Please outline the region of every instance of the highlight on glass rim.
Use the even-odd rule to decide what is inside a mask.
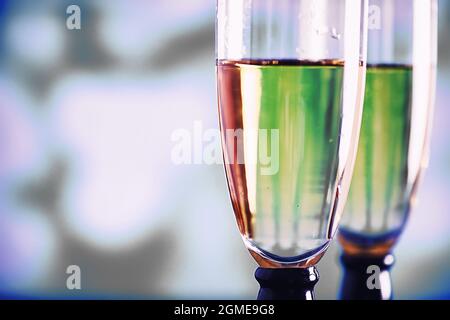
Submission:
[[[184,319],[248,317],[282,319],[299,308],[299,300],[450,300],[450,202],[450,126],[450,38],[450,2],[446,0],[226,0],[48,1],[2,0],[0,10],[0,304],[17,309],[16,300],[38,307],[46,305],[42,300],[63,301],[97,300],[146,300],[139,305],[159,318]]]

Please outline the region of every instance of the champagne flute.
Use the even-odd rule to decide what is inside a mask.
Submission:
[[[354,174],[343,220],[340,227],[339,240],[343,248],[342,261],[345,269],[341,295],[342,299],[392,299],[392,294],[389,271],[394,261],[391,252],[404,228],[414,202],[421,175],[428,162],[429,138],[433,111],[437,55],[437,0],[416,0],[412,1],[392,0],[370,0],[369,12],[368,59],[366,88],[363,117],[360,140]],[[368,279],[368,271],[377,273],[373,279]],[[376,269],[369,270],[370,265]]]
[[[362,0],[217,0],[216,44],[218,99],[223,154],[230,195],[239,230],[246,247],[259,265],[255,275],[260,285],[259,299],[313,299],[313,286],[319,280],[315,266],[327,249],[336,231],[349,189],[355,159],[361,119],[365,79],[366,44],[368,1]]]

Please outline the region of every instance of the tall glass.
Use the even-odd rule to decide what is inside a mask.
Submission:
[[[423,171],[428,162],[429,138],[433,112],[437,55],[437,0],[369,0],[369,15],[368,66],[363,118],[358,152],[352,184],[339,234],[339,239],[344,251],[343,260],[346,270],[342,294],[343,298],[374,298],[389,299],[392,295],[388,271],[394,261],[391,252],[405,225],[416,197],[417,188]],[[378,266],[382,272],[379,281],[379,288],[367,288],[367,268],[370,264]]]
[[[367,20],[367,0],[217,0],[216,43],[218,98],[224,160],[230,195],[239,230],[246,246],[261,268],[257,270],[256,277],[261,285],[259,298],[312,298],[312,287],[294,296],[285,296],[286,288],[279,289],[282,279],[297,279],[300,284],[305,278],[311,280],[310,287],[317,281],[317,272],[314,267],[326,250],[337,229],[349,188],[355,158],[360,126],[365,80]]]

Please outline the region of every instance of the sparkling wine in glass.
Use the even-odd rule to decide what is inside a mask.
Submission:
[[[422,173],[428,162],[428,148],[433,110],[437,54],[437,1],[433,0],[370,0],[369,19],[374,24],[369,24],[367,78],[363,117],[357,159],[350,191],[339,233],[339,239],[344,251],[342,259],[345,268],[344,281],[341,294],[343,299],[391,299],[392,293],[388,271],[394,260],[391,252],[405,226],[416,196],[417,187]],[[367,288],[367,267],[371,265],[377,265],[381,271],[379,290]]]
[[[217,0],[217,77],[219,110],[225,168],[231,199],[239,230],[246,246],[261,268],[257,270],[256,277],[261,286],[259,299],[284,298],[312,298],[314,284],[319,280],[315,265],[324,254],[337,229],[349,188],[356,152],[360,126],[365,79],[367,0],[296,0],[284,1],[262,0]]]

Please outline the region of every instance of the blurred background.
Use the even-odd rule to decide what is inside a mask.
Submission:
[[[59,298],[217,298],[254,299],[258,288],[253,276],[256,265],[244,247],[236,226],[221,165],[176,165],[171,158],[173,132],[182,128],[192,133],[199,120],[205,129],[217,127],[214,46],[215,1],[211,0],[60,1],[0,0],[0,297]],[[450,38],[450,0],[441,0],[438,90],[430,167],[421,186],[419,202],[395,251],[397,260],[393,273],[395,296],[400,299],[450,299],[450,137]],[[336,299],[340,278],[338,245],[334,243],[319,265],[321,280],[316,292],[319,299]],[[80,265],[82,291],[66,289],[66,268],[70,265]],[[67,30],[66,25],[66,7],[76,3],[81,9],[81,30]]]

